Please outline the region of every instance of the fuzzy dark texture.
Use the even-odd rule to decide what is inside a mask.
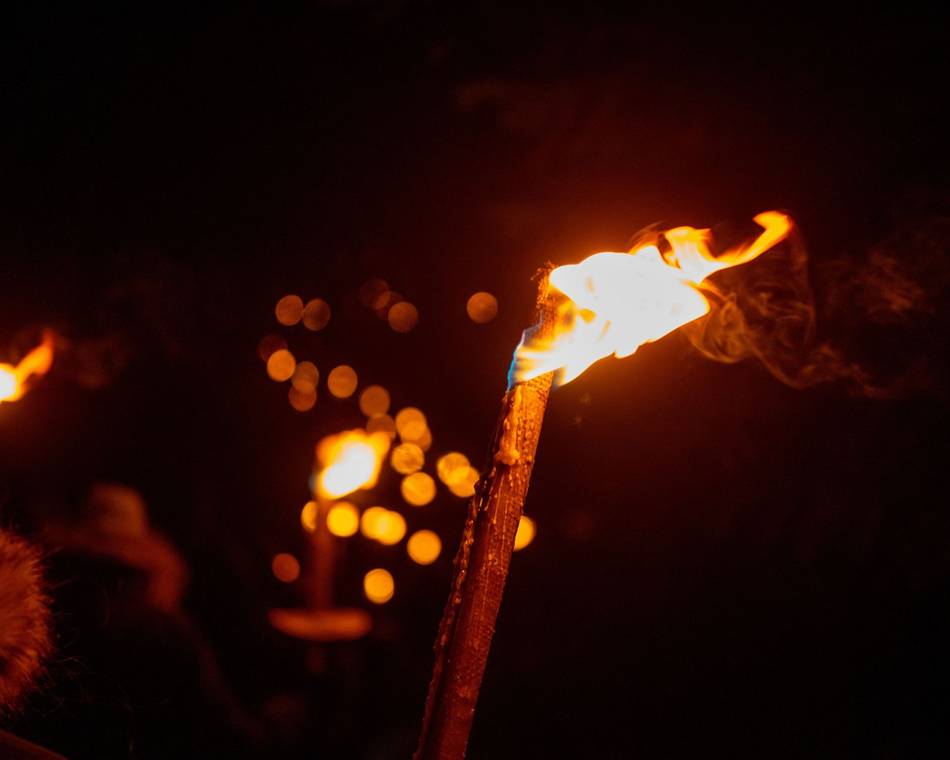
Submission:
[[[0,529],[0,716],[13,712],[20,706],[24,698],[36,684],[42,672],[43,664],[51,649],[50,616],[49,600],[44,584],[40,551],[20,537]]]

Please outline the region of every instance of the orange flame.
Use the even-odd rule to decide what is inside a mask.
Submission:
[[[337,499],[362,488],[371,488],[376,484],[383,459],[388,451],[390,443],[389,435],[385,432],[367,433],[363,430],[358,429],[323,438],[317,446],[317,461],[321,468],[317,481],[317,493],[324,498]]]
[[[16,401],[23,396],[27,389],[29,379],[33,376],[43,376],[49,369],[53,360],[53,334],[47,330],[44,334],[42,343],[31,351],[15,366],[0,362],[0,403]]]
[[[631,355],[644,343],[656,341],[681,326],[706,314],[711,306],[701,291],[704,280],[717,271],[749,262],[782,241],[790,233],[792,222],[788,216],[775,211],[762,212],[753,219],[764,229],[755,240],[715,257],[710,251],[711,235],[709,230],[681,226],[663,233],[673,250],[663,254],[655,244],[640,245],[627,253],[598,252],[578,264],[558,267],[549,274],[549,285],[567,298],[559,305],[554,336],[548,339],[537,338],[537,327],[526,330],[515,353],[509,377],[509,386],[554,371],[556,386],[574,379],[595,362],[612,354],[618,358]]]

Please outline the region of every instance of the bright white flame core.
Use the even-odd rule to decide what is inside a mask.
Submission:
[[[515,353],[509,377],[509,386],[554,371],[556,385],[564,384],[575,378],[596,361],[612,354],[618,358],[631,355],[644,343],[656,341],[681,326],[706,314],[711,306],[699,288],[703,281],[716,271],[750,261],[785,238],[791,229],[791,220],[783,214],[772,211],[756,215],[755,220],[764,231],[749,244],[715,257],[709,251],[711,236],[708,230],[680,227],[664,233],[673,250],[664,257],[655,245],[644,245],[628,253],[596,253],[578,264],[558,267],[548,275],[551,287],[568,297],[559,307],[553,338],[542,340],[537,337],[537,326],[526,331]]]

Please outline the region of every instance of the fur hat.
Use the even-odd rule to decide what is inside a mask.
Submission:
[[[37,681],[42,671],[44,661],[52,648],[51,642],[49,601],[43,581],[40,551],[21,538],[0,528],[0,715],[15,710]]]

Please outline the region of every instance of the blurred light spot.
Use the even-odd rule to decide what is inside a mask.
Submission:
[[[347,365],[341,365],[330,371],[327,380],[328,388],[331,394],[338,398],[347,398],[355,392],[358,382],[357,374],[353,368]]]
[[[432,442],[432,435],[430,429],[427,427],[422,436],[412,441],[406,441],[417,444],[425,453],[431,448]]]
[[[449,485],[449,490],[455,495],[461,498],[468,498],[475,494],[475,486],[480,476],[479,471],[470,466],[463,474],[458,476],[459,480]]]
[[[468,474],[470,467],[470,463],[467,457],[463,454],[459,452],[450,452],[440,457],[437,461],[436,469],[439,478],[446,486],[451,486],[464,480]]]
[[[361,518],[360,525],[360,530],[365,537],[370,539],[377,540],[382,523],[385,519],[385,517],[389,510],[379,506],[373,506],[365,510]]]
[[[403,333],[411,331],[417,324],[419,317],[418,311],[414,305],[407,301],[403,301],[392,306],[387,313],[387,319],[392,329],[398,332]]]
[[[362,305],[367,308],[374,309],[376,308],[375,304],[378,298],[383,294],[389,292],[389,286],[387,282],[381,279],[372,279],[362,284],[359,290],[359,299]]]
[[[402,441],[414,442],[423,438],[428,427],[426,418],[422,411],[414,407],[406,407],[398,412],[395,419],[396,428]]]
[[[331,316],[331,310],[329,304],[324,300],[320,298],[314,298],[307,302],[302,311],[302,322],[307,329],[314,331],[318,331],[324,328],[330,320]]]
[[[494,319],[497,314],[498,308],[498,302],[493,294],[486,292],[475,292],[468,300],[466,308],[468,315],[473,322],[481,324],[489,322]]]
[[[303,361],[297,364],[291,379],[293,387],[301,391],[311,390],[315,388],[319,379],[319,372],[317,367],[310,361]]]
[[[368,421],[366,425],[366,429],[368,433],[383,432],[388,434],[391,438],[395,436],[396,431],[395,422],[392,417],[387,414],[373,415]]]
[[[385,414],[388,410],[390,405],[390,394],[385,388],[379,385],[371,385],[362,392],[359,399],[359,405],[362,413],[368,417]]]
[[[335,504],[331,508],[327,514],[327,525],[328,529],[333,535],[341,537],[348,537],[354,535],[359,528],[360,522],[359,512],[356,506],[348,502],[342,501]]]
[[[263,337],[259,342],[257,348],[257,352],[259,357],[262,361],[267,362],[271,355],[278,350],[287,348],[286,340],[281,336],[274,334],[270,334]]]
[[[300,565],[297,559],[293,555],[286,553],[280,553],[275,555],[272,561],[272,571],[274,576],[279,580],[285,583],[290,583],[296,580],[300,574]]]
[[[409,539],[407,543],[407,552],[412,560],[421,565],[428,565],[434,562],[439,556],[441,552],[441,541],[438,535],[434,532],[430,530],[420,530],[413,534]]]
[[[317,399],[317,395],[316,390],[312,387],[302,390],[292,386],[288,390],[288,400],[292,407],[297,411],[302,413],[310,410],[315,406]]]
[[[404,537],[407,529],[406,522],[402,515],[395,511],[387,510],[385,514],[380,517],[376,526],[376,540],[380,543],[387,546],[396,544]]]
[[[389,601],[393,597],[394,591],[394,581],[392,575],[384,569],[376,568],[366,573],[363,583],[364,591],[367,599],[372,602],[378,604],[383,604]]]
[[[301,511],[300,518],[301,524],[305,530],[309,533],[315,532],[317,526],[318,512],[318,506],[316,502],[311,500],[305,504]]]
[[[302,299],[296,295],[286,295],[279,300],[275,308],[275,313],[279,323],[286,326],[291,326],[297,324],[301,319],[304,307]]]
[[[536,533],[536,523],[529,517],[522,514],[516,533],[514,544],[514,551],[521,550],[530,544],[534,538]]]
[[[286,349],[279,349],[271,354],[267,361],[267,372],[270,378],[281,383],[291,378],[296,367],[296,360],[292,353]]]
[[[393,469],[400,474],[407,475],[416,472],[422,468],[425,459],[424,454],[421,448],[415,444],[411,443],[404,443],[395,447],[392,452],[390,462]]]
[[[403,497],[406,502],[413,506],[423,506],[428,504],[435,498],[436,492],[436,487],[435,482],[431,476],[423,472],[417,472],[407,476],[402,480],[401,487],[401,492]]]

